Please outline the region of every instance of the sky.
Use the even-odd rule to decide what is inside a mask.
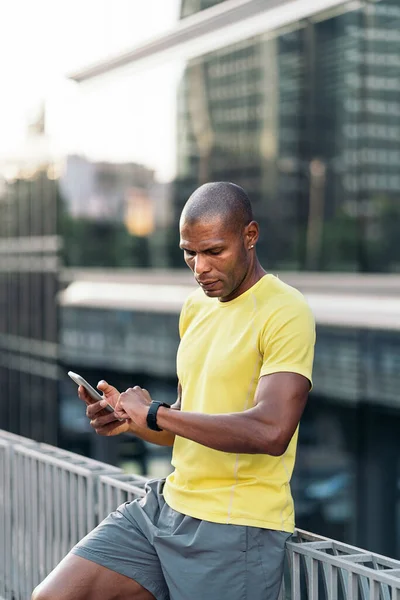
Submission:
[[[24,143],[28,122],[33,119],[42,100],[46,100],[49,105],[49,123],[52,134],[59,137],[59,143],[74,146],[70,124],[83,117],[82,107],[86,101],[78,84],[67,79],[67,74],[92,63],[131,48],[172,27],[177,20],[180,0],[43,0],[3,0],[0,9],[0,71],[2,92],[0,99],[0,157],[16,154]],[[60,117],[64,112],[66,121],[63,126]],[[90,127],[87,133],[90,138]]]

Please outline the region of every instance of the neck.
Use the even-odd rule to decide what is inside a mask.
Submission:
[[[236,289],[227,296],[219,298],[219,302],[227,302],[232,300],[238,297],[249,289],[259,281],[267,272],[263,269],[256,256],[254,260],[250,266],[244,277]]]

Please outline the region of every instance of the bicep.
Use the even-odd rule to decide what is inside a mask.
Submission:
[[[273,374],[262,376],[259,380],[255,395],[255,406],[261,420],[276,428],[283,444],[287,445],[290,441],[298,425],[306,404],[310,387],[310,381],[304,376],[300,374],[292,372],[279,372]]]

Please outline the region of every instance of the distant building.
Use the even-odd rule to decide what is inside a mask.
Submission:
[[[180,18],[185,18],[201,11],[215,5],[222,3],[225,0],[182,0],[180,14]]]

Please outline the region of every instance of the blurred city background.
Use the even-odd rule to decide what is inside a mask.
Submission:
[[[224,0],[124,0],[15,2],[2,5],[3,30],[0,42],[0,342],[0,428],[121,466],[128,471],[158,476],[170,472],[170,449],[148,445],[129,435],[106,439],[94,435],[67,370],[79,372],[94,386],[102,378],[122,390],[137,384],[147,388],[154,398],[171,403],[176,399],[175,355],[178,343],[178,316],[183,300],[195,286],[178,247],[178,218],[186,199],[200,183],[218,180],[232,181],[246,188],[262,231],[258,251],[263,267],[299,289],[307,296],[317,319],[317,340],[313,388],[300,430],[298,458],[292,487],[296,503],[298,527],[400,558],[400,0]]]

